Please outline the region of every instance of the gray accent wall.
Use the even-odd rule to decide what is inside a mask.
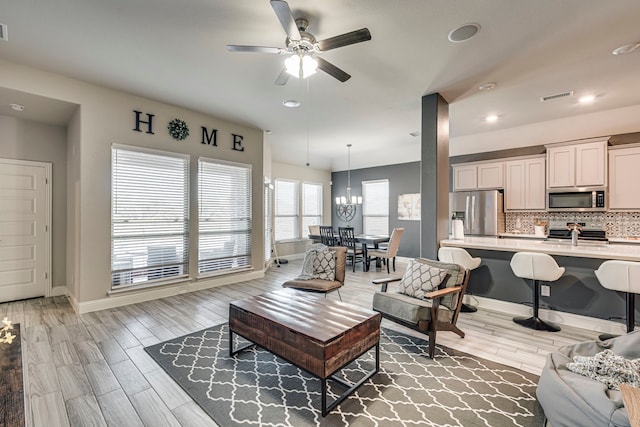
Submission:
[[[351,170],[351,195],[362,196],[362,181],[389,179],[389,231],[397,227],[404,227],[405,231],[399,249],[399,256],[415,258],[419,256],[420,248],[420,221],[398,220],[398,195],[405,194],[420,193],[420,161],[415,162],[367,168]],[[347,171],[332,172],[331,201],[331,223],[335,229],[346,226],[346,222],[339,220],[335,211],[335,197],[346,195],[347,181]],[[354,227],[355,234],[363,233],[362,206],[358,206],[355,218],[349,224]]]

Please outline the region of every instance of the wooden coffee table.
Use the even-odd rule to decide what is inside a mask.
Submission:
[[[379,346],[381,314],[353,305],[315,296],[311,294],[286,288],[277,291],[232,302],[229,309],[229,350],[231,356],[255,344],[260,346],[315,376],[321,380],[321,395],[322,417],[328,413],[379,370]],[[365,377],[356,383],[348,383],[333,375],[375,346],[375,369],[366,372]],[[327,379],[334,380],[345,386],[347,390],[327,406]],[[237,334],[252,342],[252,344],[233,350],[233,334]]]

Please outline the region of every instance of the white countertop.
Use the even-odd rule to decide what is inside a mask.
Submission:
[[[465,237],[464,240],[447,239],[440,242],[441,246],[449,246],[466,248],[514,252],[525,251],[546,253],[552,255],[605,259],[614,259],[634,261],[640,261],[640,245],[634,244],[622,244],[590,243],[580,242],[577,247],[572,247],[570,242],[562,242],[517,238],[482,237],[478,236],[472,237]]]

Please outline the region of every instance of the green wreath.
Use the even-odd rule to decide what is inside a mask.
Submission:
[[[187,138],[189,134],[189,130],[188,126],[185,121],[176,118],[169,122],[168,127],[168,131],[171,137],[179,141],[183,140]]]

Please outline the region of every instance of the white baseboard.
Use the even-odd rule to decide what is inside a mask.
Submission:
[[[131,304],[172,296],[195,291],[217,287],[264,277],[264,271],[254,271],[240,274],[210,278],[190,282],[164,286],[156,288],[149,288],[142,290],[133,290],[129,292],[110,296],[106,298],[84,302],[78,302],[70,295],[70,301],[77,313],[80,314],[118,307]]]
[[[51,288],[50,295],[49,294],[50,297],[61,296],[69,295],[69,293],[68,289],[66,285],[59,285]]]
[[[540,308],[539,315],[541,319],[560,325],[564,325],[584,329],[592,330],[596,332],[616,334],[626,334],[626,326],[623,324],[607,320],[575,314]],[[479,309],[480,308],[515,316],[531,316],[532,312],[532,308],[524,305],[483,297],[472,295],[467,295],[466,298],[477,301]]]

